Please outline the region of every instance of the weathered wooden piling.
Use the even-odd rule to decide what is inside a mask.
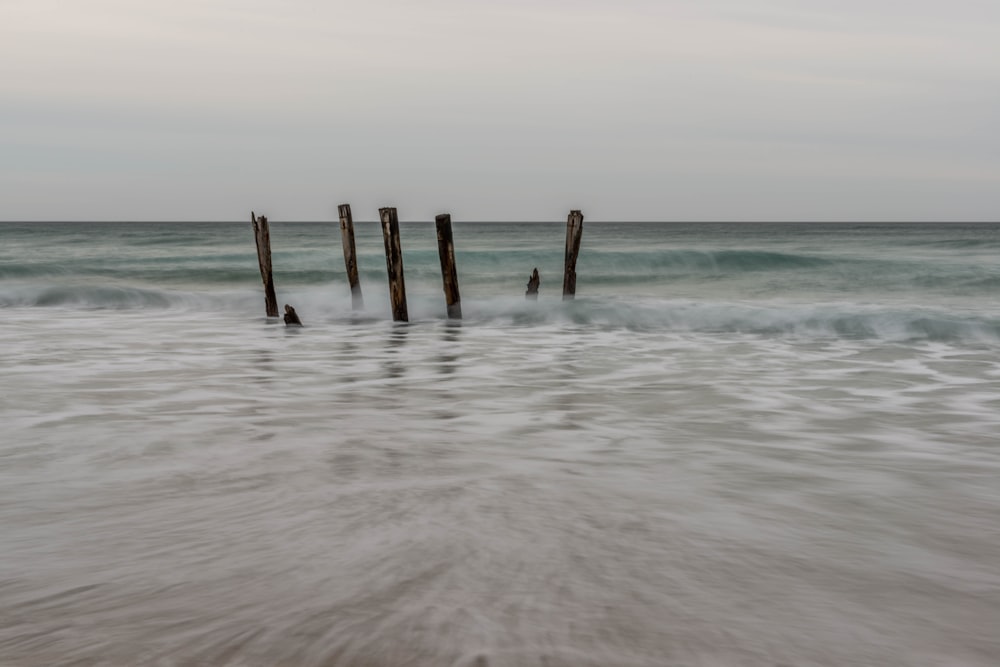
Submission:
[[[455,258],[453,238],[450,214],[436,215],[435,220],[436,224],[439,254],[441,266],[444,290],[447,307],[447,318],[452,319],[462,319],[461,303]]]
[[[526,299],[531,300],[537,300],[538,296],[538,291],[540,284],[540,275],[536,266],[530,276],[527,284]]]
[[[252,210],[251,220],[255,238],[260,270],[265,292],[266,316],[277,318],[279,314],[273,279],[270,241],[268,220],[265,216],[256,217]]]
[[[284,309],[285,310],[284,319],[286,326],[302,326],[302,323],[294,308],[291,305],[285,304]]]
[[[393,320],[407,322],[408,318],[403,265],[397,211],[395,207],[379,209],[385,247],[390,296]]]
[[[568,216],[567,225],[563,290],[563,299],[566,300],[575,298],[576,286],[576,264],[581,244],[583,223],[583,216],[580,210],[572,210]]]
[[[352,297],[352,310],[359,310],[363,308],[363,298],[359,279],[354,230],[351,208],[349,204],[338,205],[338,209],[346,269]]]

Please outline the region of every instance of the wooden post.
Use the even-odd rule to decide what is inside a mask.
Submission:
[[[338,206],[343,249],[347,274],[351,290],[353,310],[360,310],[364,306],[358,271],[354,230],[351,208],[349,204],[343,204]]]
[[[261,275],[265,291],[266,316],[277,318],[279,314],[273,279],[270,242],[268,221],[265,216],[256,217],[251,211],[251,220],[254,232]]]
[[[403,264],[398,222],[397,211],[395,207],[379,209],[385,247],[391,306],[394,321],[408,321]]]
[[[436,215],[435,220],[436,224],[439,254],[442,272],[443,284],[447,307],[447,318],[452,319],[462,319],[462,312],[454,250],[453,238],[450,214]]]
[[[580,210],[572,210],[568,216],[567,225],[563,290],[563,299],[566,300],[575,298],[576,286],[576,265],[581,243],[583,223],[583,216]]]
[[[286,326],[302,326],[302,323],[294,308],[291,305],[285,304],[284,309],[285,310],[284,319]]]
[[[536,267],[529,278],[529,282],[527,283],[526,300],[537,300],[538,296],[538,291],[540,283],[540,278],[537,267]]]

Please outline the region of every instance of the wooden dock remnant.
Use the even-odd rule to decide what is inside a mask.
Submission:
[[[408,318],[403,265],[397,210],[394,206],[379,209],[385,247],[391,307],[393,320],[407,322]]]
[[[278,318],[279,314],[273,279],[269,227],[266,216],[257,217],[252,210],[251,220],[255,238],[260,270],[265,292],[266,317]]]
[[[530,276],[527,285],[527,290],[525,294],[527,300],[537,300],[538,296],[538,291],[540,284],[540,275],[536,266]]]
[[[435,220],[437,232],[438,247],[442,273],[443,285],[447,307],[447,318],[452,319],[462,319],[462,312],[455,257],[451,218],[450,214],[442,214],[436,216]]]
[[[349,204],[341,204],[338,208],[344,256],[348,280],[350,285],[352,300],[352,310],[358,310],[363,309],[364,303],[359,279],[354,230],[351,208]]]
[[[294,308],[291,305],[285,304],[284,309],[284,323],[288,326],[302,326],[302,323]]]
[[[576,290],[576,265],[582,239],[583,217],[581,210],[571,210],[568,217],[567,226],[563,291],[563,300],[574,299]]]

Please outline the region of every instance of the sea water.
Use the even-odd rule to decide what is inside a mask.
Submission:
[[[1000,665],[1000,225],[696,224],[585,223],[575,300],[561,300],[565,224],[455,223],[455,241],[464,320],[447,321],[433,224],[401,224],[410,323],[391,322],[381,231],[375,222],[356,222],[364,311],[352,312],[337,224],[270,223],[278,300],[295,306],[306,326],[292,329],[267,318],[250,223],[2,223],[0,235],[0,665],[473,665],[699,665]],[[538,301],[524,299],[525,282],[535,266],[542,277]]]

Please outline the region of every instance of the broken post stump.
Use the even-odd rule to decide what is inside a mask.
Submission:
[[[435,220],[436,224],[439,254],[441,266],[444,290],[447,307],[447,318],[452,319],[462,319],[462,312],[454,250],[453,238],[450,214],[436,215]]]
[[[527,284],[526,299],[531,300],[537,300],[538,296],[538,291],[540,283],[540,275],[536,266],[530,276]]]
[[[583,216],[580,210],[572,210],[568,216],[567,225],[563,290],[563,299],[566,300],[575,298],[576,286],[576,265],[582,238]]]
[[[360,285],[357,261],[354,228],[350,204],[338,205],[338,209],[346,269],[352,297],[352,310],[359,310],[363,308],[363,299]]]
[[[402,256],[397,211],[396,207],[388,207],[379,209],[385,247],[391,307],[393,320],[407,322],[408,317]]]
[[[266,216],[256,217],[252,210],[251,220],[255,238],[260,270],[265,292],[265,304],[267,317],[278,317],[279,313],[275,292],[272,269],[271,252],[268,222]]]
[[[295,310],[292,306],[285,304],[284,307],[284,321],[287,326],[302,326],[302,323]]]

